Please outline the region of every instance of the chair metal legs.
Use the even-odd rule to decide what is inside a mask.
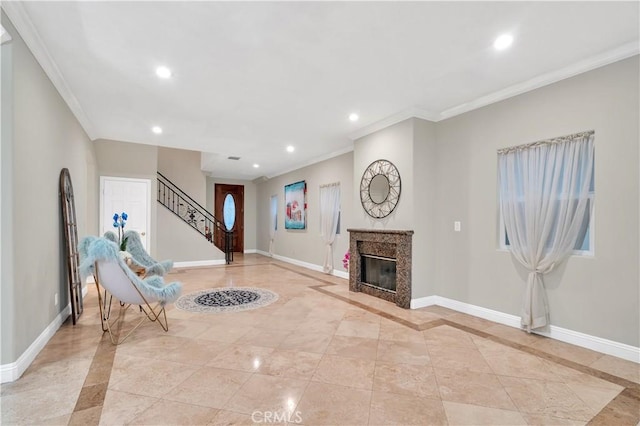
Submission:
[[[168,323],[166,315],[165,307],[160,301],[153,307],[143,298],[145,304],[139,306],[144,315],[139,322],[137,322],[123,337],[119,336],[122,332],[121,328],[124,321],[125,313],[131,305],[120,303],[120,308],[117,317],[111,319],[111,312],[112,296],[105,290],[103,295],[100,290],[99,281],[95,278],[97,288],[101,322],[103,332],[108,332],[111,340],[112,344],[117,345],[124,342],[146,319],[152,322],[157,322],[165,332],[168,331]]]

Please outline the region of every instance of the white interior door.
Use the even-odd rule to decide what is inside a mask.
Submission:
[[[113,226],[113,219],[114,213],[118,213],[119,215],[123,212],[127,212],[128,218],[124,231],[131,230],[137,231],[140,235],[144,246],[147,251],[149,246],[150,204],[151,181],[147,179],[141,179],[125,178],[101,176],[100,180],[101,186],[100,209],[100,224],[101,236],[107,231],[114,231],[117,235],[117,230]]]

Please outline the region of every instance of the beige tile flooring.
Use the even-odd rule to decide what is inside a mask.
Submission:
[[[0,386],[1,424],[155,424],[222,425],[241,424],[368,425],[507,425],[530,424],[574,425],[585,424],[636,425],[640,419],[640,372],[639,365],[435,306],[416,310],[403,310],[390,303],[362,294],[348,292],[347,281],[289,265],[258,255],[237,256],[233,266],[176,270],[168,278],[184,283],[184,293],[222,286],[258,286],[279,293],[277,302],[256,310],[218,314],[191,313],[168,307],[169,331],[165,333],[156,324],[146,323],[116,349],[101,332],[95,288],[91,284],[79,325],[64,324],[18,381]],[[138,314],[130,309],[127,319]]]

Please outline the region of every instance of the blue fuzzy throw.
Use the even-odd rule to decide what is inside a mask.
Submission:
[[[166,260],[159,262],[155,260],[148,254],[144,248],[139,234],[133,230],[129,230],[124,233],[124,237],[127,241],[127,250],[131,255],[135,261],[145,267],[148,275],[154,274],[161,275],[161,276],[169,272],[173,266],[173,261],[169,260]]]
[[[178,282],[173,282],[165,285],[163,278],[160,276],[152,276],[141,280],[127,265],[124,260],[120,257],[118,244],[106,238],[102,238],[91,236],[83,238],[78,245],[80,257],[80,264],[79,268],[83,283],[88,276],[95,272],[95,262],[100,261],[112,261],[117,262],[131,281],[140,291],[144,296],[160,301],[164,304],[174,302],[181,295],[182,285]]]
[[[146,275],[158,275],[162,276],[169,272],[173,266],[173,260],[166,260],[159,262],[152,258],[146,251],[142,243],[140,235],[136,231],[130,230],[125,232],[123,236],[126,240],[126,250],[131,256],[132,260],[135,265],[146,269]],[[118,237],[113,231],[107,231],[104,235],[104,237],[113,242],[118,244]]]

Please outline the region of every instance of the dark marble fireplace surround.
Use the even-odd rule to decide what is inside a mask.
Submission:
[[[409,309],[411,300],[412,239],[413,230],[383,230],[361,229],[348,229],[350,239],[349,290],[355,292],[362,292],[394,303],[400,307]],[[396,289],[395,293],[372,287],[362,282],[361,255],[379,256],[396,260]]]

